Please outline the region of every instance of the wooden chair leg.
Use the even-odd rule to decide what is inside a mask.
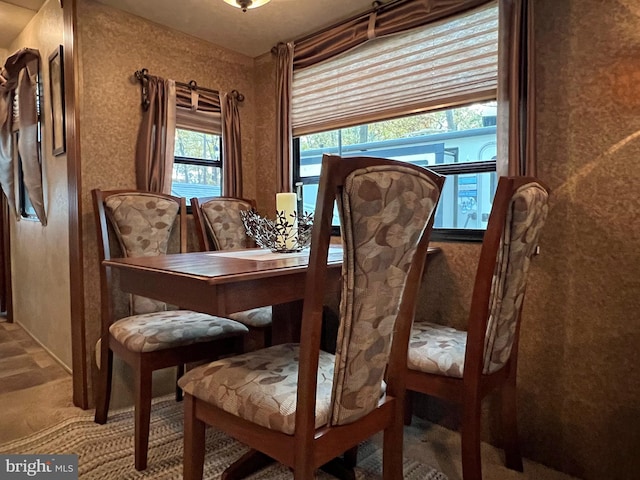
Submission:
[[[310,461],[305,463],[305,464],[295,467],[293,472],[293,476],[294,480],[313,480],[316,478],[315,473],[315,469]]]
[[[503,441],[505,453],[505,464],[507,468],[521,472],[523,471],[523,464],[519,445],[517,421],[517,394],[515,378],[507,381],[503,386],[501,390],[501,400]]]
[[[183,394],[182,389],[178,386],[177,381],[178,380],[184,375],[185,371],[185,365],[183,364],[179,364],[178,366],[177,364],[176,381],[176,392],[175,394],[176,402],[180,402],[183,398]]]
[[[205,453],[205,431],[206,427],[205,423],[197,419],[195,415],[195,398],[187,394],[184,400],[184,444],[183,467],[183,480],[201,480],[203,476],[204,461]]]
[[[383,480],[403,479],[403,427],[401,415],[399,416],[392,425],[385,429],[383,441]]]
[[[481,402],[477,395],[469,395],[465,400],[462,408],[463,412],[461,427],[461,439],[463,480],[482,480],[481,457]]]
[[[267,327],[263,330],[264,340],[264,347],[268,347],[272,346],[272,331],[271,326]]]
[[[343,458],[337,457],[328,462],[319,468],[338,479],[343,480],[356,480],[355,466],[357,465],[357,461],[358,445],[344,452]]]
[[[146,469],[147,464],[149,437],[152,390],[152,372],[144,364],[135,369],[135,424],[134,443],[135,465],[136,470],[140,471]]]
[[[355,468],[357,464],[358,446],[356,446],[344,452],[344,459],[345,465],[349,468]]]
[[[99,424],[105,424],[107,420],[110,400],[112,380],[113,362],[113,352],[107,347],[106,349],[101,347],[100,371],[97,376],[96,395],[96,409],[94,421]]]
[[[314,462],[309,460],[313,458],[313,439],[306,437],[304,437],[296,441],[294,448],[293,476],[294,480],[315,480],[315,471]]]
[[[410,426],[412,422],[413,402],[413,396],[411,391],[407,390],[405,395],[404,404],[404,425]]]

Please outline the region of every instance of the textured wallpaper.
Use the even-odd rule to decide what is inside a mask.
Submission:
[[[636,353],[640,340],[639,301],[640,207],[635,180],[640,172],[640,12],[633,0],[535,0],[536,18],[537,127],[539,175],[552,189],[550,216],[541,240],[542,254],[534,259],[524,308],[519,363],[520,436],[523,453],[527,457],[587,480],[636,478],[640,467],[636,449],[640,443],[640,369]],[[253,60],[87,0],[79,1],[79,29],[81,72],[82,185],[83,189],[87,336],[89,348],[97,337],[99,297],[94,228],[89,198],[91,188],[133,187],[133,152],[140,114],[138,85],[130,79],[135,70],[145,67],[155,74],[223,90],[237,89],[246,95],[240,110],[242,119],[245,196],[256,198],[262,214],[273,214],[275,186],[275,75],[273,58],[268,54]],[[418,309],[419,317],[464,328],[480,244],[441,243],[442,253],[430,259]],[[492,399],[485,403],[484,437],[497,442],[496,406]]]
[[[519,357],[519,410],[521,446],[524,456],[585,479],[636,479],[640,470],[640,363],[636,352],[640,345],[640,201],[636,181],[640,173],[640,10],[635,0],[535,0],[536,20],[537,128],[539,177],[552,187],[550,215],[541,240],[541,255],[534,259],[524,308]],[[444,244],[442,256],[429,263],[420,315],[443,323],[464,326],[479,247],[473,244]],[[483,434],[498,444],[497,402],[486,401]]]
[[[147,68],[151,74],[184,82],[194,80],[201,86],[222,91],[238,90],[246,97],[239,107],[241,117],[245,196],[255,196],[254,158],[255,154],[255,112],[258,101],[254,92],[254,60],[176,31],[170,30],[136,17],[89,0],[80,0],[78,7],[78,29],[81,78],[80,95],[83,230],[85,286],[86,332],[89,372],[94,368],[91,357],[99,332],[99,281],[96,237],[91,196],[91,189],[135,188],[134,151],[141,116],[140,87],[132,75],[136,70]]]

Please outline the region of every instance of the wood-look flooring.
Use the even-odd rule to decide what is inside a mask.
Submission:
[[[70,375],[34,340],[18,325],[0,320],[0,394],[26,389],[67,377]]]
[[[0,444],[27,436],[59,422],[82,411],[72,405],[72,376],[17,324],[9,323],[0,316]]]

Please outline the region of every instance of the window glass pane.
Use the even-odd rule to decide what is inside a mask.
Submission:
[[[477,229],[482,230],[486,229],[489,215],[497,184],[495,172],[471,174],[448,175],[442,193],[433,228],[458,229]]]
[[[192,197],[221,196],[222,175],[221,152],[221,139],[219,135],[199,132],[177,128],[176,130],[173,173],[172,178],[172,195],[186,197],[188,205]]]
[[[184,197],[187,199],[187,203],[190,203],[190,199],[194,197],[217,196],[221,196],[221,168],[210,166],[196,165],[184,163],[174,163],[172,181],[172,195]]]
[[[212,134],[198,132],[190,130],[176,128],[176,131],[174,156],[179,157],[185,157],[218,161],[220,160],[220,136]]]
[[[485,229],[495,190],[495,172],[474,173],[472,162],[496,160],[496,102],[487,102],[482,104],[411,116],[338,130],[307,135],[299,137],[299,181],[303,183],[302,193],[303,210],[312,211],[314,206],[323,153],[333,153],[344,157],[355,156],[374,156],[405,161],[427,167],[465,165],[465,173],[454,171],[448,174],[434,224],[436,228]],[[334,215],[334,224],[338,225],[338,218]]]

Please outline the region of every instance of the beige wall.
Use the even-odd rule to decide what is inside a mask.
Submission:
[[[551,213],[541,241],[542,253],[533,263],[522,324],[519,370],[520,433],[523,455],[585,479],[637,479],[640,463],[637,453],[640,443],[640,369],[636,352],[640,344],[640,279],[640,203],[635,182],[640,173],[640,97],[638,87],[640,76],[640,8],[634,12],[625,7],[635,2],[624,0],[604,2],[597,0],[536,0],[537,110],[539,177],[552,187]],[[477,245],[442,244],[444,255],[430,264],[422,316],[460,326],[465,324],[464,311],[479,250]],[[494,430],[485,422],[485,434]]]
[[[538,2],[538,108],[540,176],[549,183],[554,192],[550,220],[536,278],[539,286],[531,291],[529,321],[524,333],[530,340],[524,344],[522,372],[525,385],[520,406],[531,413],[523,422],[527,442],[535,445],[544,441],[544,448],[536,447],[536,454],[584,478],[637,478],[640,462],[637,452],[640,441],[640,372],[636,352],[640,343],[640,323],[636,320],[640,307],[640,203],[634,182],[640,173],[640,98],[638,94],[640,35],[640,12],[630,12],[627,0],[604,2],[595,0],[560,2],[545,0]]]
[[[639,71],[640,17],[626,9],[627,0],[570,0],[536,0],[538,151],[541,178],[553,188],[551,215],[542,239],[542,255],[534,261],[524,313],[519,374],[521,441],[525,456],[586,479],[632,479],[640,468],[633,446],[638,446],[640,390],[635,352],[640,340],[638,321],[638,243],[640,239],[639,204],[632,181],[638,174],[639,140],[634,136],[640,129]],[[86,284],[85,291],[88,346],[98,337],[98,283],[94,231],[89,198],[91,188],[133,187],[133,151],[139,116],[139,86],[129,80],[133,71],[146,66],[153,74],[184,80],[195,79],[202,85],[223,90],[238,89],[247,97],[241,108],[246,196],[256,198],[262,212],[272,212],[275,189],[274,100],[274,61],[269,55],[253,60],[91,2],[82,0],[79,6],[80,57],[83,77],[81,92],[83,218]],[[479,244],[442,243],[443,253],[431,261],[419,311],[420,317],[464,327]],[[485,432],[489,437],[495,428],[485,423]]]
[[[255,59],[255,84],[256,96],[259,100],[255,118],[255,153],[253,170],[255,175],[256,189],[255,197],[259,211],[264,215],[275,216],[275,196],[277,183],[276,174],[276,160],[277,156],[276,143],[276,115],[275,58],[270,52]]]
[[[48,57],[62,42],[62,11],[57,0],[49,0],[10,46],[10,53],[25,47],[38,49],[42,58],[40,68],[44,97],[42,117],[43,123],[42,164],[44,197],[48,223],[44,228],[38,221],[24,220],[11,223],[11,251],[14,321],[21,324],[36,340],[40,342],[62,363],[70,370],[71,364],[70,281],[69,276],[67,171],[66,155],[54,157],[52,153],[51,130],[51,110],[49,80]]]
[[[81,82],[80,108],[82,167],[82,194],[85,289],[85,318],[89,373],[95,365],[90,361],[99,332],[99,278],[91,193],[91,189],[135,188],[134,151],[141,114],[139,84],[134,80],[133,72],[146,67],[151,74],[186,82],[193,79],[201,86],[222,91],[238,90],[246,97],[239,107],[242,124],[242,151],[245,165],[244,172],[245,196],[256,197],[256,185],[254,167],[255,147],[254,143],[256,100],[253,59],[205,42],[89,0],[80,0],[78,7],[78,23]]]

